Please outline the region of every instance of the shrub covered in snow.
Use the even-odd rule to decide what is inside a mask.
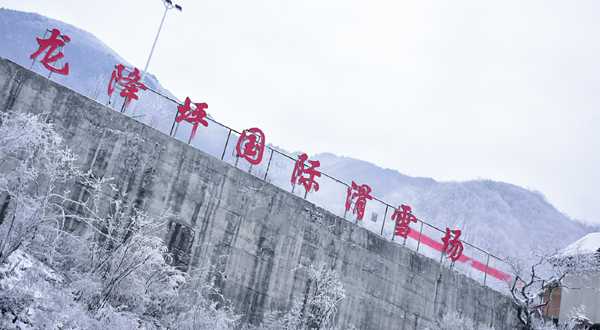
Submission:
[[[452,312],[446,314],[438,321],[434,327],[426,329],[429,330],[493,330],[495,329],[482,325],[476,324],[469,318],[461,316],[458,312]]]
[[[219,306],[207,297],[219,294],[206,270],[194,270],[184,273],[171,264],[166,245],[156,234],[164,228],[162,218],[154,219],[135,207],[127,204],[116,186],[77,171],[73,164],[74,158],[69,151],[61,149],[61,138],[53,130],[51,125],[32,115],[13,113],[0,114],[0,329],[233,329],[238,318],[228,306]],[[66,180],[78,180],[84,188],[85,200],[69,200],[67,192],[56,190],[57,183]],[[110,203],[110,214],[100,214],[98,205],[102,202]],[[82,224],[76,227],[85,230],[68,231],[66,224],[74,222]]]

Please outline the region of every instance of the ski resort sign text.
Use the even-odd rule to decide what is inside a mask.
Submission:
[[[463,255],[463,245],[460,239],[461,231],[446,228],[445,236],[440,238],[441,242],[428,237],[419,232],[413,232],[409,224],[420,221],[412,214],[411,206],[401,205],[398,209],[394,209],[391,219],[395,223],[394,236],[406,238],[411,237],[441,252],[444,256],[454,261],[468,262],[475,268],[500,279],[506,280],[506,274],[500,272],[470,258]],[[36,38],[40,48],[29,56],[35,62],[37,58],[43,56],[40,62],[53,73],[69,75],[69,63],[62,64],[63,55],[63,47],[72,40],[57,29],[45,31],[50,33],[50,37]],[[114,68],[109,81],[107,91],[110,98],[116,90],[124,100],[121,112],[125,112],[132,99],[139,100],[138,92],[148,89],[140,77],[140,71],[136,68],[129,70],[122,64],[117,64]],[[261,129],[254,127],[242,131],[238,139],[233,153],[238,159],[242,158],[252,165],[257,165],[262,162],[266,144],[265,134]],[[318,170],[321,164],[318,160],[309,160],[305,153],[298,156],[291,174],[292,193],[296,186],[302,187],[305,191],[305,197],[308,192],[319,192],[318,178],[323,174]],[[208,127],[210,123],[206,120],[208,103],[195,103],[187,96],[184,103],[178,105],[174,123],[188,122],[192,127],[188,143],[194,139],[199,125]],[[345,211],[356,215],[356,221],[363,221],[366,205],[372,199],[370,186],[366,184],[360,185],[353,181],[347,188],[345,203]]]

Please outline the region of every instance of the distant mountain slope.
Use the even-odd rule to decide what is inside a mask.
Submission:
[[[62,34],[69,36],[72,40],[64,48],[63,52],[65,56],[64,61],[69,63],[71,68],[68,78],[54,73],[52,79],[81,93],[87,93],[84,89],[90,85],[90,81],[100,75],[105,76],[108,80],[116,64],[122,63],[128,65],[130,64],[96,37],[88,32],[63,22],[34,13],[29,13],[0,8],[0,55],[29,68],[33,61],[28,57],[39,48],[36,38],[43,38],[46,29],[58,28]],[[148,75],[146,79],[148,87],[164,91],[154,76]],[[38,61],[32,70],[46,76],[49,72]]]
[[[324,153],[310,157],[321,161],[323,171],[332,175],[341,180],[349,183],[355,181],[359,184],[368,183],[372,189],[372,195],[396,206],[403,204],[410,205],[415,215],[419,218],[443,229],[446,227],[462,229],[464,239],[484,249],[497,254],[507,250],[528,249],[530,241],[535,242],[552,234],[562,238],[566,244],[583,236],[593,229],[583,224],[572,220],[549,203],[541,193],[525,189],[508,183],[480,180],[461,182],[438,182],[430,178],[415,178],[390,169],[383,169],[371,163],[346,157],[341,157],[328,153]]]
[[[575,241],[592,229],[585,225],[574,221],[559,212],[539,193],[510,184],[485,180],[461,182],[438,182],[430,178],[416,178],[360,160],[323,153],[310,158],[321,161],[321,170],[347,183],[369,184],[372,189],[372,195],[396,206],[402,204],[411,205],[414,214],[419,218],[443,229],[447,227],[463,230],[462,238],[495,254],[514,249],[528,249],[530,240],[534,241],[551,234],[562,236],[565,244]],[[46,28],[57,28],[73,40],[65,49],[65,57],[72,69],[67,79],[53,73],[52,79],[103,103],[107,101],[106,86],[115,64],[128,63],[101,41],[89,33],[65,23],[47,18],[38,14],[0,9],[0,55],[27,67],[31,65],[30,55],[39,48],[35,37],[42,37]],[[170,129],[174,112],[173,103],[167,103],[161,98],[143,97],[136,110],[140,120],[163,131]],[[322,190],[308,198],[316,203],[343,215],[344,190],[333,191]],[[272,180],[281,187],[291,187],[289,180],[291,173],[289,168],[274,162],[270,171],[276,173],[278,169],[281,174]],[[147,75],[147,85],[167,95],[173,96],[162,87],[154,76]],[[220,154],[222,147],[215,142],[208,141],[202,146],[203,150],[214,150],[211,154]],[[361,225],[377,232],[382,225],[364,220]],[[37,63],[33,70],[47,76],[48,72]],[[377,210],[378,214],[380,221],[383,214],[381,210]],[[371,214],[365,214],[370,220]],[[180,130],[190,130],[185,127]]]

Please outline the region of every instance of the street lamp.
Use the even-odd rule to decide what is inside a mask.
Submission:
[[[142,75],[140,82],[143,83],[145,78],[150,61],[160,33],[168,10],[174,8],[181,12],[182,11],[182,7],[180,5],[172,3],[172,0],[163,0],[163,3],[165,7],[165,11],[159,28],[153,45],[147,62]]]

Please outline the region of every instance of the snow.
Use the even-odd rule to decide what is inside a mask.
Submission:
[[[578,240],[564,249],[562,253],[564,255],[572,255],[576,253],[592,253],[598,251],[600,248],[600,232],[594,232],[596,233],[591,233]]]

